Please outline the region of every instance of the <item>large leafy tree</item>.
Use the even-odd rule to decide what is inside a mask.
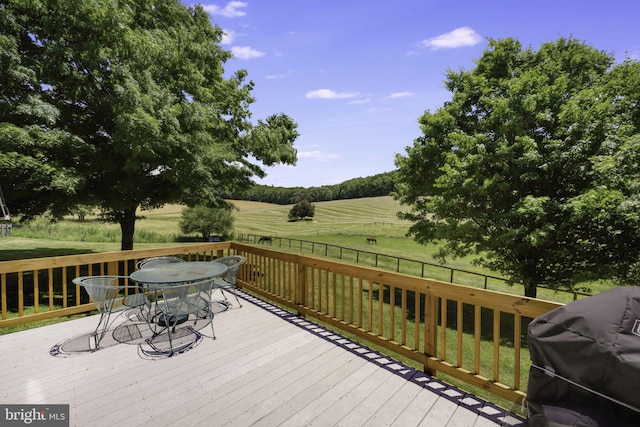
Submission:
[[[315,213],[315,206],[306,199],[301,199],[293,206],[289,212],[288,217],[290,221],[296,221],[301,220],[305,218],[312,218]]]
[[[514,282],[523,283],[526,296],[535,297],[538,284],[559,288],[571,288],[589,272],[603,277],[623,273],[637,258],[636,251],[629,253],[629,249],[640,242],[636,188],[627,186],[630,169],[637,175],[638,166],[619,153],[623,145],[633,145],[632,135],[639,132],[638,64],[629,60],[616,65],[612,56],[574,39],[562,39],[542,45],[539,50],[525,49],[515,39],[489,40],[490,45],[471,71],[449,71],[445,83],[453,98],[435,112],[426,112],[419,120],[423,134],[406,151],[406,155],[397,155],[398,181],[397,198],[411,209],[399,215],[413,222],[409,232],[419,242],[443,241],[441,257],[474,254],[478,264],[507,275]],[[608,179],[606,164],[616,164],[617,176]]]
[[[225,77],[223,65],[233,56],[219,46],[223,31],[212,24],[201,6],[186,7],[177,0],[10,0],[1,4],[0,72],[0,170],[4,192],[13,212],[27,218],[44,213],[63,214],[79,204],[97,205],[122,227],[122,249],[132,249],[137,210],[161,206],[166,203],[213,204],[224,193],[233,193],[250,185],[253,176],[264,176],[263,165],[296,162],[296,153],[293,144],[298,135],[295,122],[285,114],[276,114],[252,126],[249,109],[253,85],[244,69]]]
[[[229,203],[225,203],[215,207],[210,207],[203,205],[199,205],[185,208],[182,212],[182,216],[179,225],[182,232],[186,234],[196,233],[200,233],[205,242],[211,235],[220,235],[224,241],[232,235],[234,220],[232,212],[235,206]]]

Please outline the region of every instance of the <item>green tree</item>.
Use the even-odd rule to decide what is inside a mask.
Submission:
[[[29,44],[21,39],[29,37],[10,6],[3,2],[0,6],[0,97],[0,174],[7,202],[13,214],[21,214],[26,220],[40,213],[50,211],[56,218],[66,212],[69,206],[66,202],[73,198],[79,179],[67,164],[78,160],[75,149],[81,141],[55,126],[61,113],[49,100],[39,82],[39,70],[25,59],[29,52],[23,49]]]
[[[233,55],[219,46],[224,32],[212,24],[201,6],[186,7],[178,0],[141,1],[135,0],[10,0],[0,5],[0,20],[3,30],[0,40],[1,73],[0,80],[0,168],[6,197],[14,212],[28,218],[47,212],[68,213],[79,204],[96,205],[108,213],[108,218],[119,223],[122,233],[122,249],[132,249],[137,209],[155,208],[167,203],[202,204],[214,203],[224,193],[235,193],[251,185],[253,176],[265,176],[263,166],[279,163],[295,164],[297,154],[292,144],[298,135],[295,121],[283,114],[273,115],[252,126],[249,109],[254,82],[247,81],[247,71],[241,70],[226,78],[223,66]]]
[[[292,207],[288,215],[289,221],[294,221],[301,220],[305,218],[312,218],[315,213],[315,206],[306,199],[301,199]]]
[[[614,273],[606,263],[619,258],[617,249],[629,244],[609,242],[628,231],[627,238],[638,244],[638,224],[617,215],[606,215],[594,222],[595,211],[587,208],[599,191],[605,189],[609,202],[598,200],[606,211],[626,200],[614,188],[605,186],[604,171],[595,166],[594,159],[618,152],[623,140],[638,132],[637,76],[629,82],[618,76],[637,70],[637,65],[629,61],[615,66],[613,57],[574,39],[563,39],[542,45],[538,51],[523,48],[516,39],[490,40],[490,45],[471,71],[448,71],[446,85],[453,98],[434,113],[426,112],[419,120],[423,135],[407,148],[405,156],[397,155],[398,179],[396,198],[412,209],[398,215],[413,222],[408,233],[421,243],[439,240],[445,242],[440,257],[474,254],[478,264],[502,273],[525,286],[525,295],[535,298],[538,285],[570,289],[589,272],[602,276]],[[621,268],[629,264],[628,259],[616,264]],[[611,230],[597,232],[596,224]],[[620,182],[626,182],[626,173],[621,171]]]
[[[584,246],[588,247],[594,263],[603,266],[615,273],[615,277],[624,283],[631,283],[637,285],[640,274],[640,259],[637,248],[640,241],[640,133],[624,140],[619,149],[611,154],[599,156],[595,159],[595,169],[601,178],[598,185],[574,199],[572,203],[572,223],[576,224],[575,231],[576,237]]]
[[[196,233],[200,233],[205,241],[212,235],[220,235],[223,239],[227,239],[232,235],[234,220],[232,212],[234,207],[232,204],[224,203],[217,207],[211,207],[200,205],[185,208],[182,213],[182,217],[179,224],[181,231],[186,234]]]

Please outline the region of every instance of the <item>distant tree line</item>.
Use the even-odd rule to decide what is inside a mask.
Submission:
[[[303,199],[311,202],[315,202],[346,199],[352,199],[368,197],[386,196],[395,191],[396,173],[392,171],[379,174],[368,177],[351,179],[339,184],[305,188],[301,187],[280,187],[261,185],[255,185],[242,193],[226,194],[225,198],[240,200],[256,201],[283,205],[294,204]]]

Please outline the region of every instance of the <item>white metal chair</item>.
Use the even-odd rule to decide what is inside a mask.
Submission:
[[[211,307],[211,290],[214,283],[210,280],[161,287],[157,292],[161,297],[156,303],[155,313],[152,322],[161,328],[152,339],[146,341],[157,352],[164,350],[158,348],[158,343],[166,341],[162,336],[166,332],[169,344],[169,356],[180,353],[183,348],[193,345],[191,343],[175,345],[176,332],[180,329],[184,328],[194,332],[201,328],[199,325],[204,321],[210,323],[213,339],[215,339],[213,324],[214,313]]]
[[[118,316],[111,316],[115,313],[134,308],[146,306],[150,308],[150,303],[143,290],[140,286],[126,284],[128,276],[108,276],[85,276],[74,278],[72,283],[82,286],[87,292],[92,301],[101,315],[97,326],[94,333],[95,350],[100,349],[100,343],[105,336],[115,320]]]
[[[157,267],[165,264],[177,262],[186,262],[182,258],[175,256],[161,256],[157,257],[153,257],[140,260],[137,264],[137,269],[145,269]]]
[[[245,257],[238,255],[216,258],[213,262],[224,263],[228,268],[224,274],[214,279],[213,284],[213,290],[220,289],[226,301],[227,297],[224,293],[224,289],[229,290],[234,296],[240,307],[242,306],[235,291],[240,265],[247,261]]]

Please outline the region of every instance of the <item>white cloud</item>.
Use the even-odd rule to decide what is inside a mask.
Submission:
[[[433,38],[428,39],[421,42],[423,46],[433,49],[431,50],[457,48],[467,46],[473,46],[481,42],[482,38],[470,27],[461,27],[447,33],[442,34]]]
[[[221,44],[231,44],[235,38],[236,33],[232,30],[223,30],[224,32],[221,40]]]
[[[360,99],[349,102],[348,104],[352,105],[365,104],[370,102],[372,98],[368,97],[366,98]]]
[[[411,92],[406,91],[402,92],[399,92],[393,93],[386,98],[393,99],[398,98],[409,97],[415,95]]]
[[[293,75],[294,71],[292,70],[288,70],[287,72],[279,74],[275,74],[267,75],[265,78],[270,80],[287,78],[288,77],[292,75]]]
[[[388,112],[392,111],[394,111],[390,108],[372,107],[365,112],[368,114],[375,114]]]
[[[216,5],[202,5],[203,9],[212,16],[218,15],[230,18],[237,17],[245,16],[247,14],[243,11],[238,9],[243,8],[249,5],[245,2],[239,1],[231,1],[222,8]]]
[[[357,96],[358,94],[354,92],[338,92],[328,89],[320,89],[307,92],[306,95],[307,98],[330,99],[337,99],[352,98]]]
[[[261,57],[265,55],[265,53],[254,49],[248,46],[241,47],[237,46],[231,47],[231,51],[234,57],[240,59],[251,59]]]
[[[312,151],[298,151],[297,155],[300,158],[306,158],[318,161],[327,161],[341,158],[342,156],[338,154],[334,153],[328,153],[317,150]]]

